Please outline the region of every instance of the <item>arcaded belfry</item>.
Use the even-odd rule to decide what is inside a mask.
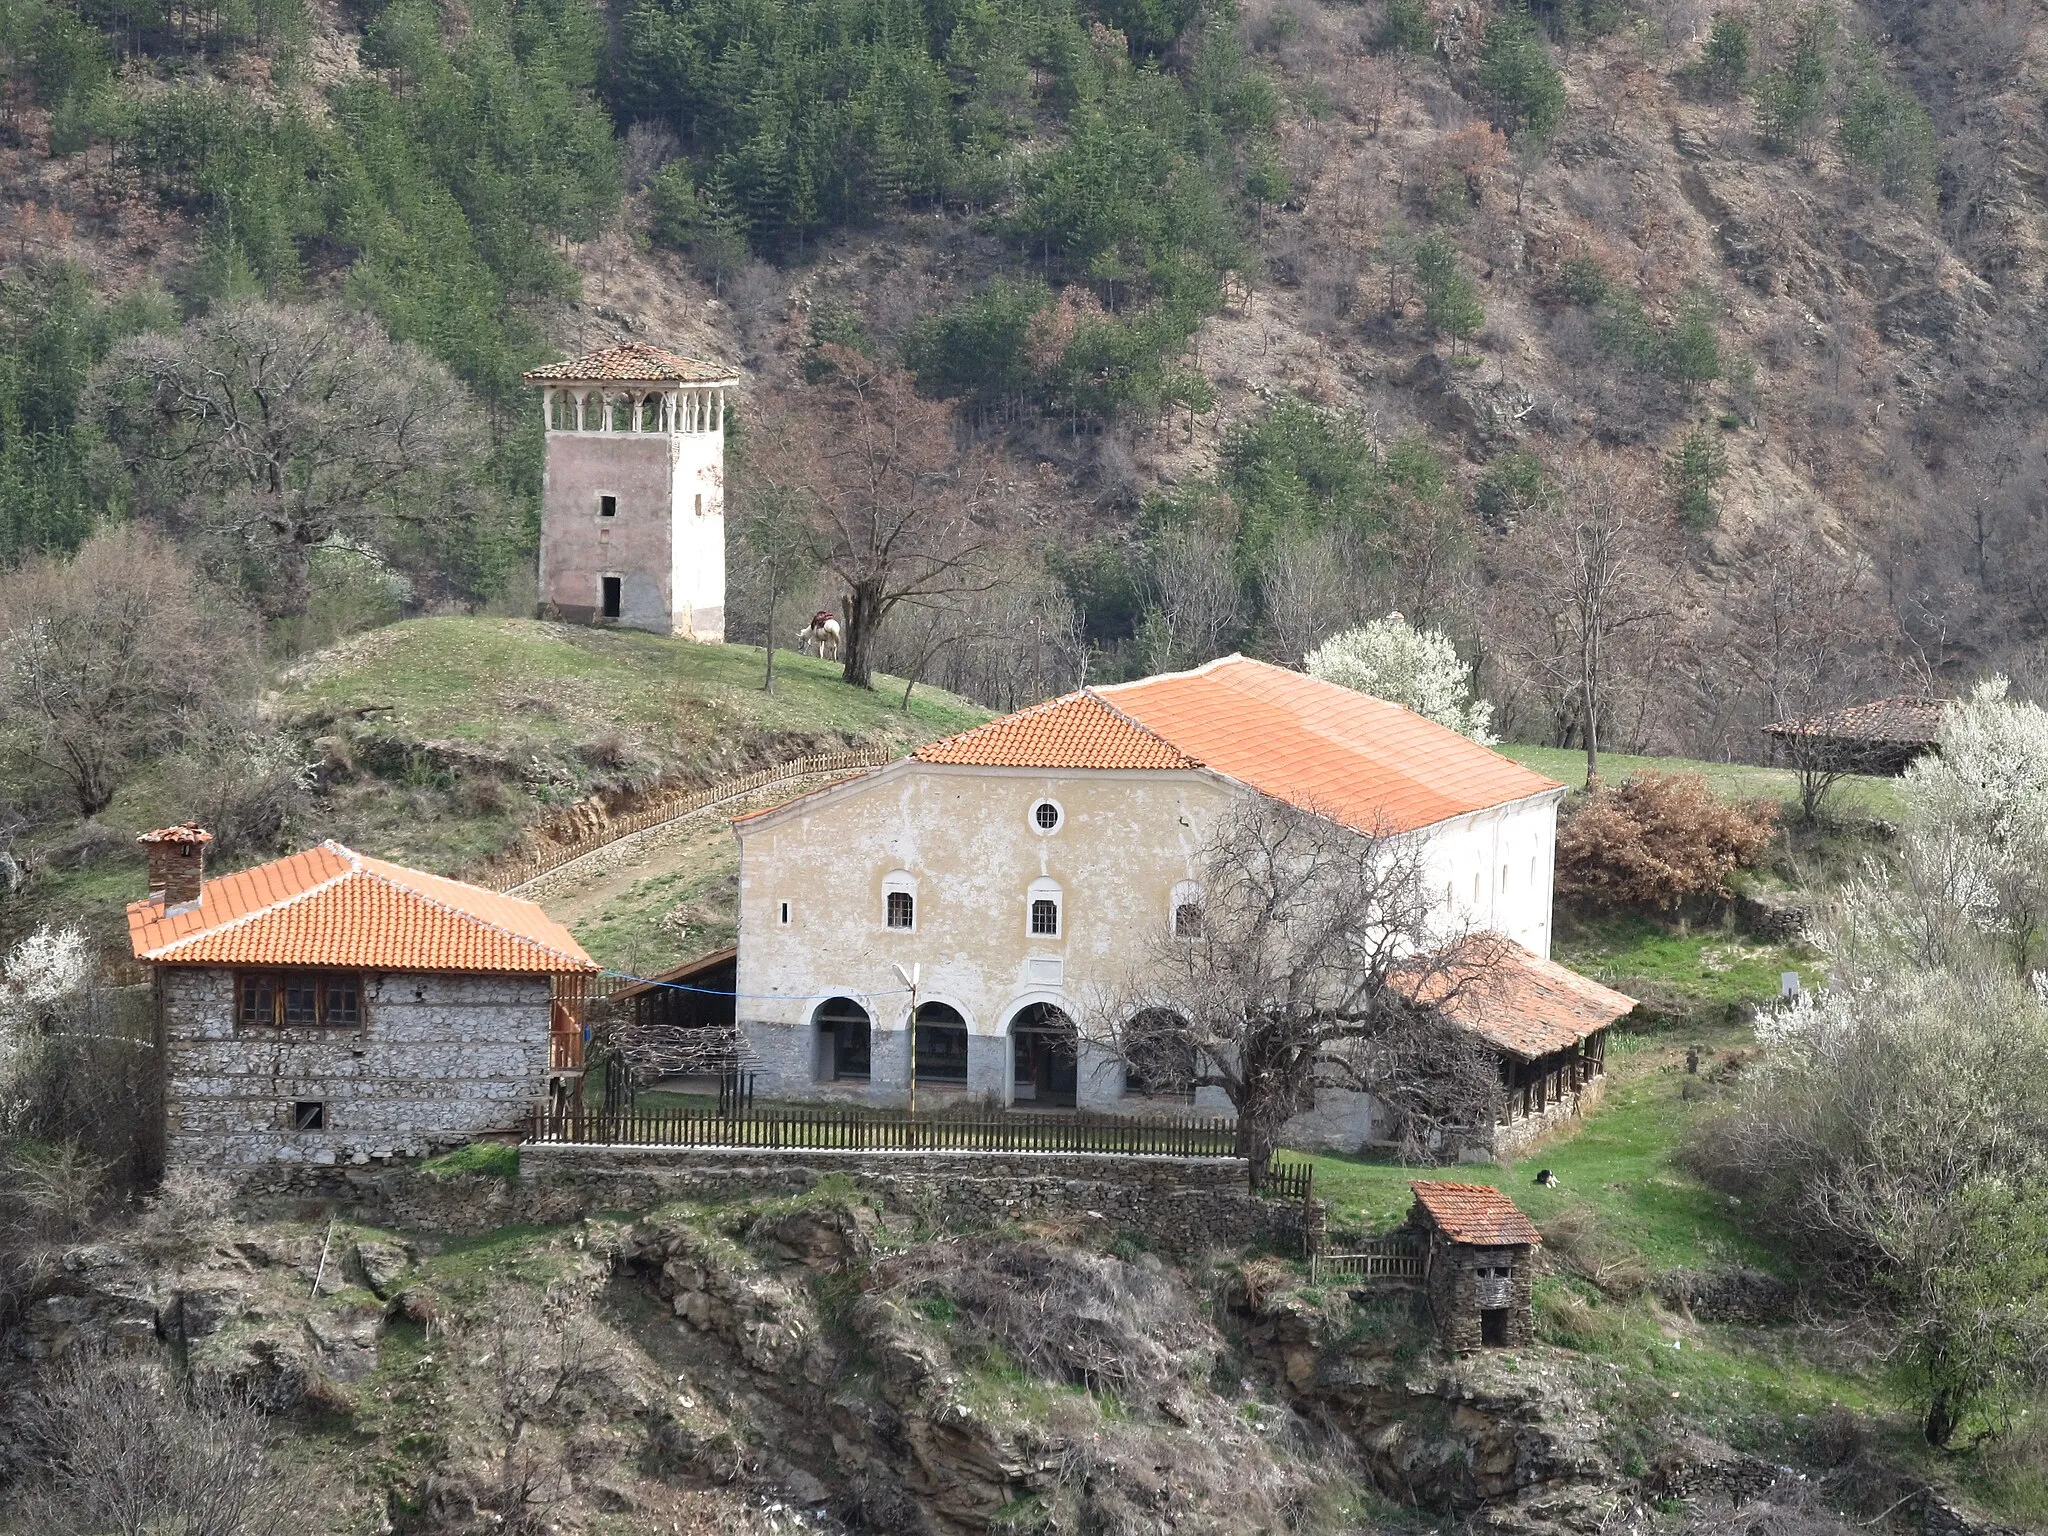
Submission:
[[[546,438],[538,592],[541,615],[574,622],[618,625],[716,643],[724,639],[725,567],[723,443],[728,391],[740,381],[730,370],[644,343],[628,343],[528,372],[524,379],[541,390]]]

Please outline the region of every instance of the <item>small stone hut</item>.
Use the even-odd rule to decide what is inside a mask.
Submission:
[[[1533,1223],[1503,1192],[1489,1186],[1419,1180],[1411,1185],[1415,1198],[1408,1224],[1426,1235],[1425,1288],[1443,1345],[1455,1354],[1481,1348],[1526,1346],[1534,1342],[1533,1299],[1533,1251],[1542,1241]]]
[[[163,1062],[165,1164],[226,1170],[272,1163],[351,1164],[424,1153],[525,1125],[535,1100],[550,1091],[572,1093],[582,1070],[583,1001],[599,968],[562,926],[533,903],[362,855],[335,842],[219,878],[204,877],[208,832],[190,824],[146,834],[151,894],[127,909],[133,953],[152,968]]]

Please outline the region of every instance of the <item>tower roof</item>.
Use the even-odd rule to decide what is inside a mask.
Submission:
[[[647,343],[633,341],[525,372],[523,379],[530,384],[565,382],[634,382],[704,384],[737,384],[739,375],[722,365],[699,360]]]

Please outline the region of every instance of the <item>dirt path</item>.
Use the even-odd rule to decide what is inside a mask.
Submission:
[[[733,818],[771,807],[867,770],[786,780],[706,806],[670,821],[617,840],[519,887],[515,893],[537,903],[586,941],[623,923],[635,931],[641,947],[655,939],[638,931],[659,923],[661,914],[646,909],[723,886],[737,868],[737,851],[729,824]],[[600,960],[617,965],[623,958],[592,951]],[[719,904],[730,906],[730,896],[718,889]],[[727,910],[723,920],[729,925],[737,914]]]

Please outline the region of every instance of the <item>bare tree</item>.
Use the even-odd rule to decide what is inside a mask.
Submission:
[[[1420,844],[1410,837],[1366,834],[1312,812],[1258,796],[1222,819],[1199,854],[1200,911],[1177,913],[1173,932],[1160,935],[1123,997],[1103,1007],[1113,1048],[1126,1064],[1143,1073],[1178,1060],[1195,1085],[1220,1088],[1236,1109],[1239,1152],[1262,1171],[1287,1119],[1312,1107],[1322,1087],[1374,1092],[1389,1081],[1393,1064],[1413,1058],[1409,1044],[1424,1015],[1449,1011],[1489,977],[1499,957],[1499,940],[1447,930],[1432,895]]]
[[[1200,664],[1223,654],[1235,642],[1243,623],[1243,592],[1227,536],[1206,524],[1192,523],[1162,532],[1147,551],[1145,579],[1149,602],[1140,626],[1139,643],[1149,670],[1168,671]]]
[[[1598,779],[1601,730],[1616,672],[1617,640],[1666,616],[1671,608],[1659,532],[1652,520],[1661,503],[1655,477],[1639,465],[1620,459],[1599,458],[1582,462],[1567,474],[1559,498],[1525,519],[1510,542],[1510,556],[1524,602],[1535,609],[1531,634],[1541,637],[1540,648],[1524,651],[1525,661],[1558,668],[1573,700],[1590,783]]]
[[[1864,700],[1883,674],[1896,632],[1888,612],[1870,597],[1867,566],[1814,549],[1784,531],[1765,533],[1747,562],[1758,578],[1734,619],[1723,653],[1745,674],[1760,697],[1769,724],[1794,724]],[[1777,751],[1799,775],[1801,818],[1809,823],[1821,816],[1828,796],[1843,777],[1868,767],[1838,742],[1809,731],[1773,732]]]
[[[775,673],[775,652],[780,633],[779,605],[786,594],[814,574],[820,562],[817,533],[806,517],[803,502],[784,488],[766,484],[744,488],[738,516],[732,522],[740,554],[751,564],[757,598],[765,605],[764,662],[763,691],[772,692]]]
[[[29,1454],[21,1462],[26,1474],[13,1499],[9,1528],[55,1536],[138,1536],[175,1531],[181,1536],[286,1536],[306,1529],[306,1511],[320,1507],[324,1494],[307,1476],[272,1455],[266,1420],[247,1394],[207,1375],[181,1381],[155,1354],[111,1353],[83,1344],[47,1368],[19,1420]]]
[[[844,581],[844,679],[857,686],[870,687],[875,645],[882,624],[900,603],[986,590],[992,582],[984,558],[990,538],[980,523],[993,488],[991,460],[982,447],[958,448],[950,407],[918,396],[911,376],[835,344],[816,352],[827,370],[819,382],[799,391],[764,431],[756,469],[764,482],[800,499],[817,535],[824,564]]]
[[[246,699],[256,660],[252,623],[235,601],[209,583],[171,543],[132,523],[102,529],[69,561],[41,558],[0,579],[0,742],[61,777],[81,816],[101,811],[141,763],[202,740]]]
[[[451,563],[450,533],[473,525],[486,505],[471,476],[492,450],[486,423],[460,385],[443,367],[412,346],[393,342],[375,322],[314,307],[243,300],[222,307],[175,333],[146,333],[123,344],[94,375],[99,417],[153,511],[219,537],[228,560],[247,566],[269,613],[297,613],[307,602],[311,551],[338,535],[394,553],[407,545],[437,572]]]
[[[1363,595],[1350,575],[1350,555],[1336,535],[1327,531],[1303,534],[1284,533],[1276,538],[1259,565],[1259,590],[1272,660],[1297,670],[1316,647],[1359,617]]]
[[[618,1368],[615,1344],[590,1315],[566,1297],[538,1297],[528,1288],[508,1284],[491,1293],[481,1327],[469,1332],[469,1341],[484,1351],[472,1361],[488,1386],[502,1437],[495,1498],[501,1529],[518,1536],[554,1529],[549,1516],[568,1495],[570,1484],[565,1460],[533,1436],[534,1428],[566,1425],[590,1409],[589,1398]]]

